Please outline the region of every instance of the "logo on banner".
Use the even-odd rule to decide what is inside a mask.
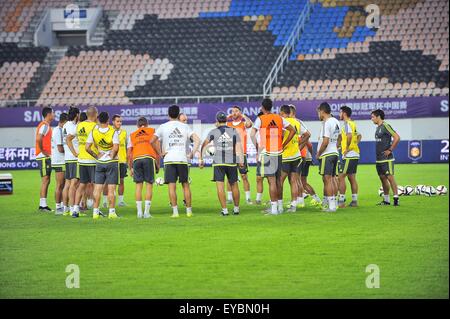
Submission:
[[[422,158],[422,141],[417,140],[413,140],[408,142],[408,157],[414,162],[415,162]]]

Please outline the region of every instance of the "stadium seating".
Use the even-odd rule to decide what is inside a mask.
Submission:
[[[123,104],[148,102],[147,97],[175,97],[261,95],[264,81],[291,34],[307,0],[99,0],[73,1],[81,5],[100,6],[104,9],[105,38],[101,46],[71,46],[49,76],[48,83],[39,84],[40,71],[48,49],[36,48],[25,42],[24,34],[29,33],[44,8],[66,6],[63,0],[15,0],[0,8],[0,57],[9,54],[11,44],[16,52],[37,53],[32,56],[13,55],[13,60],[2,60],[1,100],[37,99],[39,105],[75,104]],[[274,85],[272,97],[276,99],[311,99],[401,97],[448,95],[448,16],[449,6],[446,0],[313,0],[311,13],[299,40],[294,46],[288,63]],[[367,29],[365,6],[372,3],[377,4],[382,14],[379,29]],[[16,81],[18,74],[26,74],[20,81]],[[240,100],[235,96],[229,100]],[[213,97],[211,101],[221,100]]]

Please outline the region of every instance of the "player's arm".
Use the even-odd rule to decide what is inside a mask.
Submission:
[[[200,152],[199,163],[199,167],[202,168],[204,167],[204,161],[203,159],[204,153],[208,144],[211,142],[210,137],[207,137],[204,141],[201,146]]]
[[[324,135],[320,149],[319,148],[316,154],[316,159],[320,159],[319,158],[321,155],[326,149],[329,143],[329,137],[325,137]]]
[[[243,146],[240,140],[239,139],[236,143],[236,154],[238,161],[238,163],[239,167],[243,168],[244,166],[244,157]]]
[[[75,135],[68,134],[66,138],[67,145],[69,149],[72,153],[74,157],[78,157],[78,154],[75,149],[73,145],[73,140],[75,137]]]
[[[308,143],[311,136],[311,133],[308,131],[304,132],[301,136],[301,142],[299,144],[299,149],[302,150]]]
[[[242,114],[243,118],[244,118],[245,122],[244,124],[246,129],[251,128],[253,125],[253,123],[249,117],[244,114]]]
[[[289,133],[288,137],[287,138],[283,144],[283,146],[282,144],[283,149],[290,143],[292,139],[295,135],[296,134],[296,130],[289,124],[289,125],[285,127],[285,131],[286,129]]]
[[[362,134],[358,132],[357,135],[357,143],[359,144],[361,142],[362,138]]]
[[[120,145],[119,135],[117,131],[114,133],[113,140],[113,146],[111,152],[110,150],[110,155],[111,159],[115,159],[118,153]]]
[[[93,158],[97,159],[98,157],[98,156],[91,148],[92,145],[94,144],[92,132],[91,131],[86,141],[85,148],[86,152],[92,156]]]
[[[193,149],[191,153],[190,155],[189,153],[189,159],[192,159],[198,150],[201,142],[199,137],[194,131],[191,135],[191,137],[193,141]]]
[[[161,149],[159,145],[159,137],[157,135],[153,135],[150,141],[150,143],[153,148],[156,152],[158,157],[160,158],[164,156],[162,153]]]
[[[250,133],[250,138],[256,149],[257,151],[258,149],[258,145],[256,137],[257,131],[258,130],[254,127],[253,127]]]

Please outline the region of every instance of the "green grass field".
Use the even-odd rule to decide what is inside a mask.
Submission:
[[[126,199],[129,207],[117,210],[123,219],[94,221],[87,217],[75,219],[37,212],[39,177],[38,171],[14,171],[14,195],[0,197],[0,298],[301,298],[449,298],[449,202],[447,196],[429,198],[421,196],[401,197],[401,207],[377,207],[379,182],[373,165],[361,165],[359,169],[360,207],[341,209],[335,214],[322,213],[315,208],[308,207],[295,214],[284,214],[280,216],[263,216],[260,207],[242,204],[240,216],[221,217],[214,184],[210,182],[212,169],[192,169],[194,218],[186,218],[182,209],[180,219],[171,219],[166,186],[156,187],[152,205],[153,220],[136,220],[133,195],[134,185],[129,177],[126,182]],[[448,165],[396,165],[396,174],[400,185],[412,184],[448,185]],[[65,285],[66,275],[65,269],[68,264],[77,264],[80,268],[80,289],[68,289]],[[377,264],[380,269],[381,288],[377,289],[366,289],[366,267],[370,264]],[[322,191],[316,169],[312,167],[310,181],[317,191]],[[53,179],[48,202],[53,206]],[[254,181],[255,168],[251,168],[250,178]]]

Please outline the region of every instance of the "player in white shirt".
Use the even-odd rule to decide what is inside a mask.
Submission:
[[[179,121],[180,108],[176,105],[173,105],[168,108],[169,121],[161,125],[156,131],[150,142],[152,146],[157,152],[160,158],[164,158],[164,174],[165,182],[169,187],[169,197],[173,212],[172,217],[179,218],[177,202],[176,185],[177,181],[181,183],[183,188],[184,196],[186,203],[186,213],[188,217],[192,217],[192,205],[191,192],[189,182],[189,162],[198,149],[200,141],[197,135],[190,129],[188,125]],[[186,155],[186,145],[190,140],[192,136],[194,144],[193,151]],[[158,148],[157,142],[158,138],[162,146]]]
[[[51,160],[52,168],[55,172],[55,178],[56,182],[55,191],[56,215],[62,215],[64,211],[63,208],[62,192],[63,192],[65,181],[65,160],[63,142],[63,125],[67,122],[68,118],[68,113],[61,113],[59,118],[59,122],[57,127],[52,130],[52,136],[51,141],[52,149]]]
[[[68,120],[63,127],[63,137],[65,160],[65,185],[63,191],[63,201],[64,205],[63,210],[63,216],[71,216],[73,212],[73,207],[75,204],[75,197],[77,188],[79,183],[78,168],[78,142],[76,130],[78,121],[79,121],[80,112],[79,108],[71,107],[68,112]]]
[[[331,115],[331,108],[328,103],[324,102],[317,109],[319,118],[322,122],[319,138],[318,149],[315,157],[319,160],[319,172],[322,177],[324,185],[324,198],[327,198],[328,202],[328,207],[323,206],[323,210],[329,212],[335,212],[337,207],[337,202],[336,195],[338,191],[337,186],[334,180],[337,172],[338,158],[338,143],[340,143],[341,135],[340,136],[341,129],[339,121]]]

